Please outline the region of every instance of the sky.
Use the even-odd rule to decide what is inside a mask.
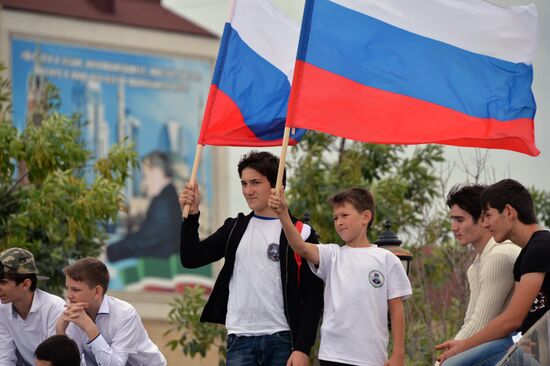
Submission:
[[[463,167],[468,164],[472,165],[476,154],[476,150],[482,154],[489,150],[488,159],[485,163],[490,174],[489,179],[513,178],[528,186],[534,186],[540,189],[550,190],[550,38],[550,1],[546,0],[527,1],[523,0],[494,0],[493,3],[501,6],[535,4],[537,8],[539,20],[539,45],[534,63],[534,77],[533,90],[537,104],[537,113],[535,119],[535,142],[541,152],[539,156],[534,157],[510,151],[475,149],[469,148],[445,147],[446,160],[457,165],[450,178],[450,184],[461,183],[467,179]],[[221,34],[228,14],[230,0],[162,0],[165,6],[194,22],[217,34]],[[305,0],[272,0],[285,14],[299,22],[302,15]],[[236,167],[239,157],[251,149],[233,148],[230,151],[230,164]],[[245,210],[244,201],[240,200],[230,203],[236,210]],[[231,189],[240,189],[240,184],[236,176]],[[280,155],[280,148],[271,150],[275,155]]]

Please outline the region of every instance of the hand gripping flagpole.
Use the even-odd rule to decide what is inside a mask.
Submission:
[[[189,182],[193,188],[193,190],[196,183],[197,174],[198,168],[200,164],[200,159],[203,146],[204,145],[198,144],[197,144],[193,166],[191,176]],[[182,214],[182,218],[187,218],[189,213],[190,207],[190,205],[186,204],[183,208]]]

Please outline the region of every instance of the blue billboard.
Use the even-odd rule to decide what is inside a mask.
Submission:
[[[124,192],[128,209],[111,229],[109,242],[103,258],[108,262],[112,278],[111,288],[117,290],[135,290],[176,291],[191,283],[208,287],[212,285],[212,266],[190,271],[182,268],[179,262],[179,230],[181,219],[177,194],[189,178],[212,73],[212,60],[144,54],[88,47],[15,37],[11,39],[12,59],[13,116],[15,125],[22,129],[29,118],[29,112],[40,96],[46,81],[54,85],[59,92],[61,103],[59,110],[62,114],[79,116],[84,143],[95,159],[105,156],[112,145],[126,139],[132,140],[142,160],[140,168],[134,170]],[[208,231],[211,226],[212,198],[212,158],[207,150],[203,155],[198,179],[203,195],[202,213],[203,230]]]

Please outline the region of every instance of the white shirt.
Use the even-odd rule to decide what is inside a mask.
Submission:
[[[290,329],[284,313],[284,306],[281,273],[280,260],[285,260],[286,253],[279,253],[279,242],[282,230],[282,226],[278,218],[252,217],[240,242],[237,250],[233,273],[229,285],[229,295],[226,319],[226,326],[228,333],[243,336],[269,335]],[[302,229],[302,237],[309,237],[312,229],[305,224]]]
[[[400,260],[389,251],[375,246],[356,248],[334,244],[319,245],[319,268],[309,263],[310,267],[315,274],[325,282],[323,322],[321,328],[319,359],[323,360],[349,364],[371,366],[382,366],[387,359],[388,333],[388,300],[401,297],[406,298],[412,294],[411,286]]]
[[[55,325],[58,318],[62,313],[64,308],[65,302],[61,298],[38,289],[36,289],[34,293],[33,299],[30,311],[26,319],[21,318],[11,303],[5,304],[0,304],[0,366],[14,366],[17,361],[16,350],[26,365],[34,365],[34,352],[37,346],[47,338],[55,334]]]
[[[504,310],[505,306],[508,302],[514,288],[513,267],[521,248],[510,241],[506,241],[499,244],[492,237],[486,245],[481,255],[476,255],[474,261],[468,269],[467,275],[470,288],[470,297],[463,325],[455,338],[459,340],[467,338],[476,333]]]
[[[105,296],[100,306],[95,322],[100,334],[90,343],[86,333],[74,323],[70,323],[67,329],[67,335],[76,341],[88,366],[94,365],[103,366],[121,366],[125,365],[134,366],[161,366],[166,365],[166,360],[157,347],[149,338],[139,316],[133,306],[126,302],[110,296]]]

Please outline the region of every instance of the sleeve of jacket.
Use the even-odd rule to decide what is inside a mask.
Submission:
[[[302,305],[300,313],[300,319],[299,332],[296,340],[294,344],[294,348],[309,355],[310,350],[316,340],[318,327],[323,308],[323,297],[324,285],[323,281],[313,274],[307,264],[307,260],[302,257],[302,265],[300,269],[300,276],[301,280],[300,293],[302,301]],[[311,235],[305,240],[310,243],[319,243],[317,235],[312,227]]]
[[[198,231],[199,227],[199,218],[200,214],[190,215],[182,221],[181,229],[180,250],[180,258],[182,265],[187,268],[197,268],[214,262],[224,257],[226,244],[236,218],[229,218],[225,221],[224,225],[211,235],[203,240],[200,240]]]

